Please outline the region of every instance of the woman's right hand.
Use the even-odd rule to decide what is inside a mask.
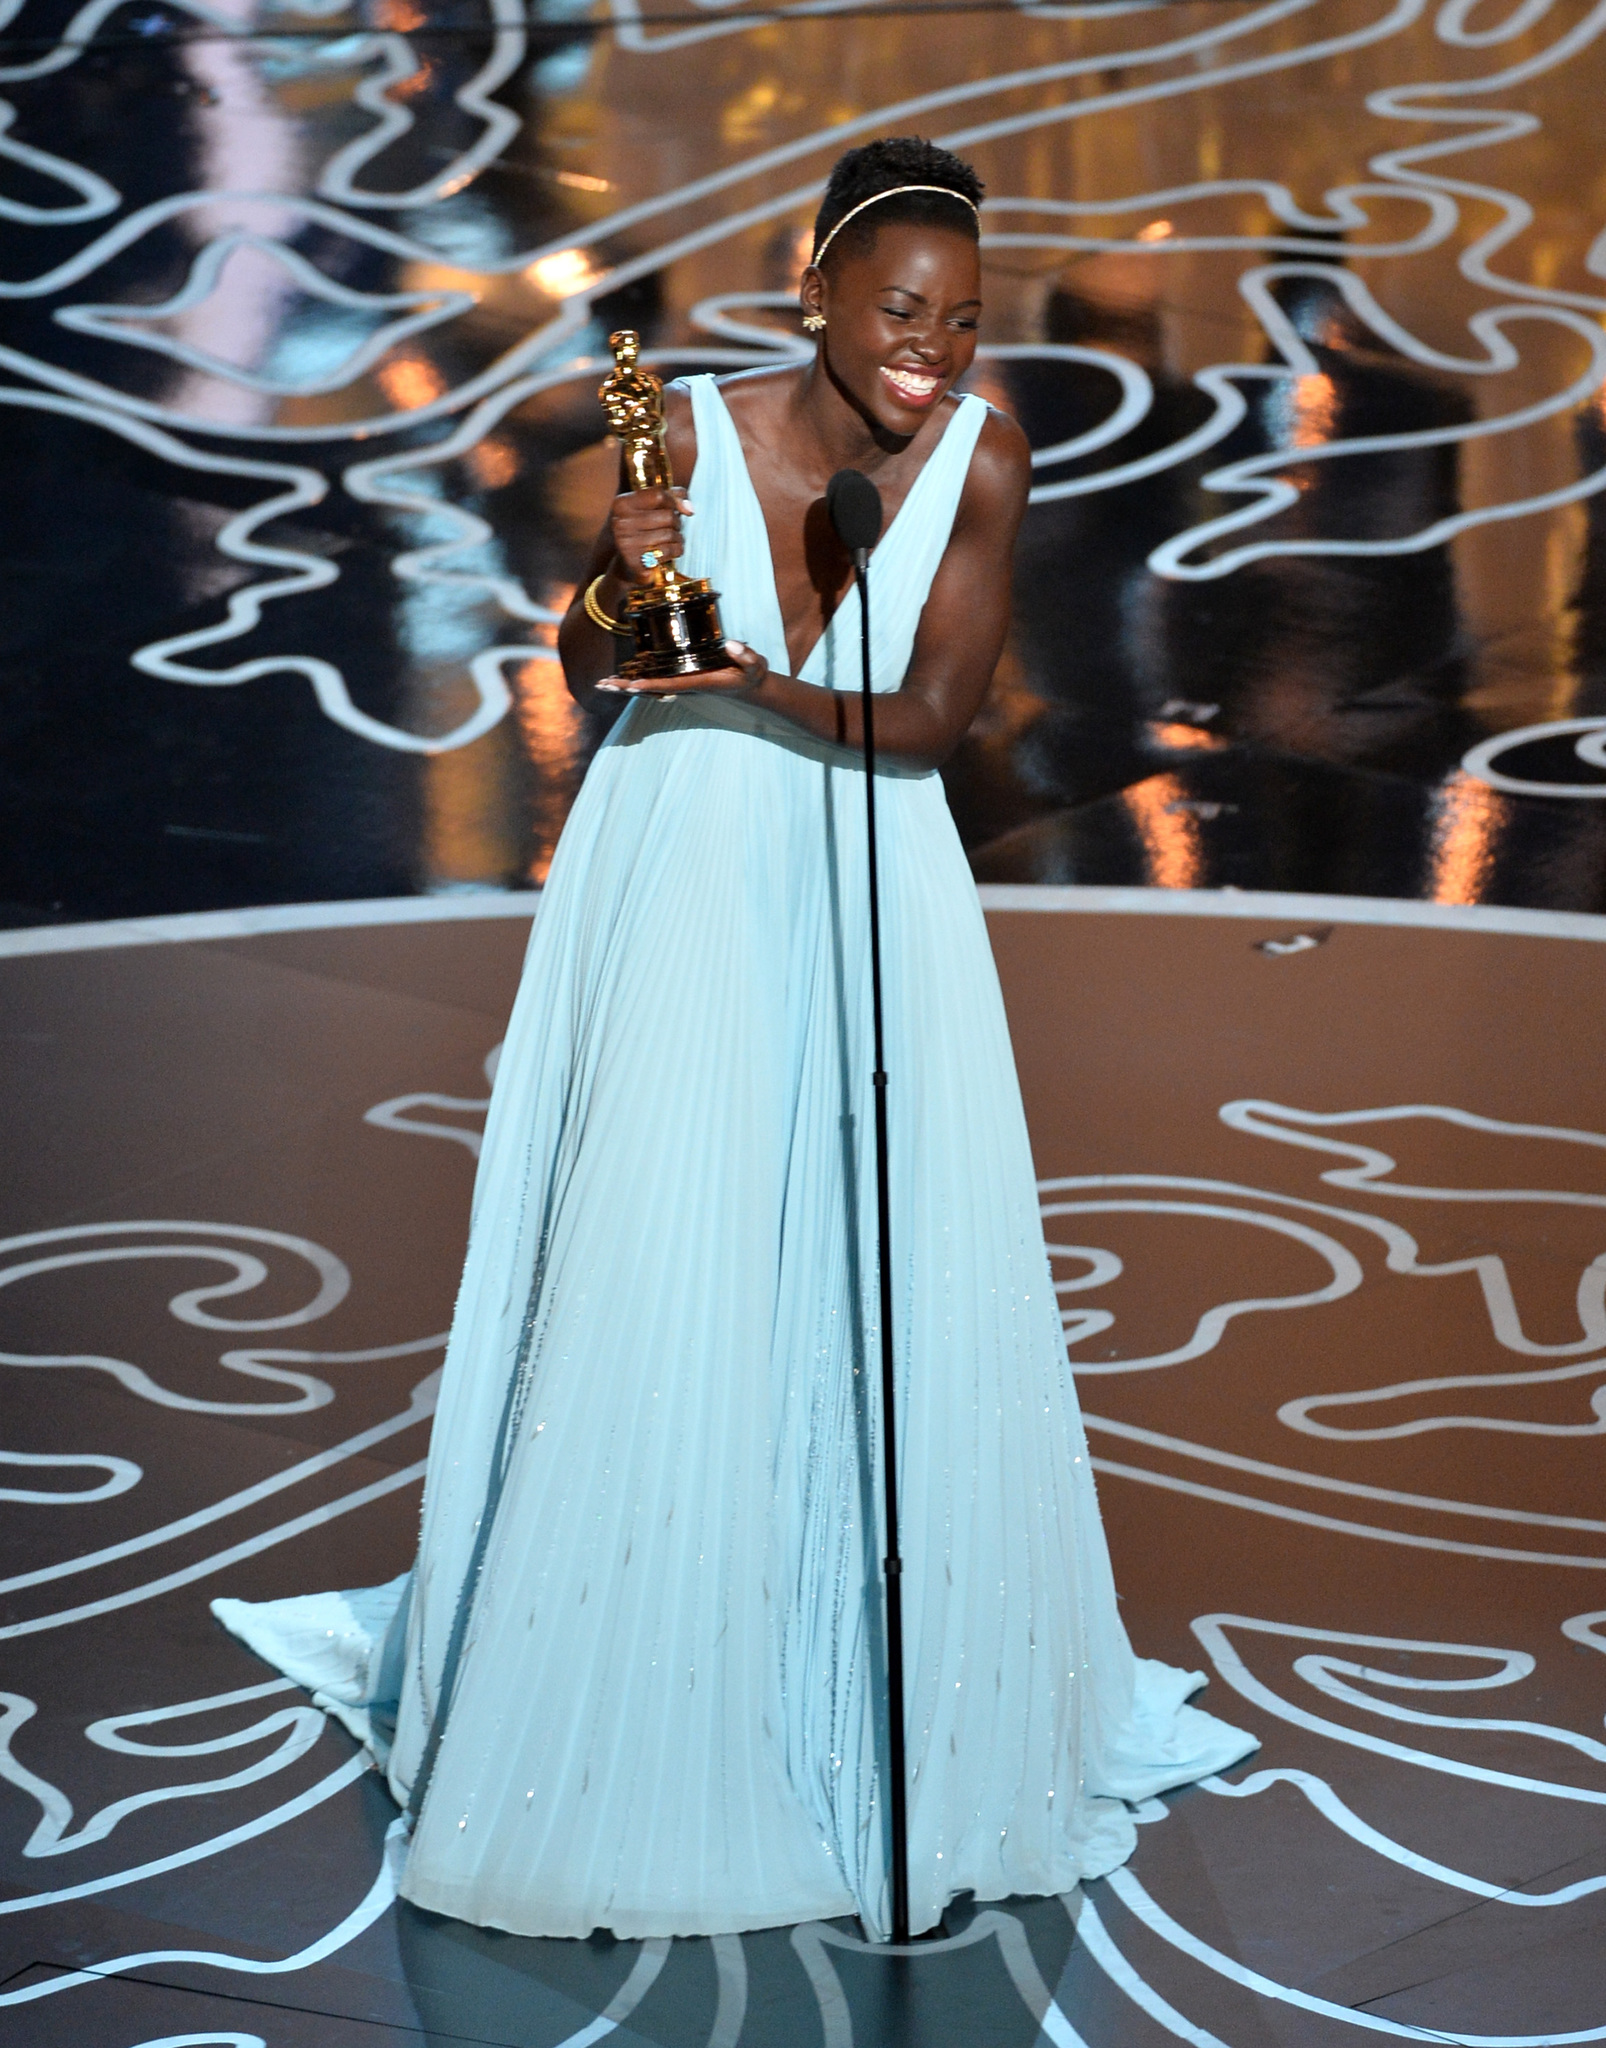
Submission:
[[[679,558],[685,546],[681,520],[692,512],[683,490],[677,487],[621,493],[614,499],[610,514],[610,526],[617,556],[630,582],[640,585],[650,582],[653,569],[642,560],[644,553],[655,553],[660,569]]]

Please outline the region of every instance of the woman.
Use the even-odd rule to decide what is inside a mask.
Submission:
[[[497,1078],[431,1455],[417,1568],[382,1598],[217,1606],[247,1641],[346,1708],[399,1692],[389,1780],[415,1818],[403,1892],[426,1908],[530,1934],[702,1935],[856,1912],[879,1935],[888,1923],[877,1471],[874,1204],[861,1201],[871,1109],[857,594],[821,502],[827,478],[847,464],[874,478],[888,515],[871,573],[887,1019],[906,1629],[912,1927],[931,1928],[952,1896],[1062,1892],[1131,1853],[1131,1803],[1236,1762],[1252,1740],[1182,1704],[1197,1678],[1133,1657],[1121,1625],[1039,1223],[1029,1148],[999,992],[976,895],[935,772],[980,706],[1005,637],[1011,545],[1027,498],[1029,451],[1013,423],[952,389],[973,360],[979,316],[978,182],[968,165],[906,139],[854,150],[832,172],[801,294],[815,361],[670,389],[669,452],[690,490],[617,497],[559,641],[573,690],[634,697],[593,765],[555,857]],[[621,681],[610,623],[654,554],[718,585],[731,666],[672,686]]]

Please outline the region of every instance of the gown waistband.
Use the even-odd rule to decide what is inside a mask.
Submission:
[[[630,744],[650,736],[679,729],[714,728],[741,733],[777,745],[795,755],[834,769],[863,772],[862,750],[817,739],[768,709],[736,698],[694,693],[665,698],[644,696],[635,698],[625,721],[616,730],[615,744]],[[876,776],[904,780],[925,780],[936,774],[937,770],[882,756],[877,762]]]

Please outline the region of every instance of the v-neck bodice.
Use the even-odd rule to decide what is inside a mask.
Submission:
[[[698,454],[688,492],[695,509],[682,566],[686,573],[710,579],[720,593],[720,611],[727,634],[754,647],[780,672],[791,665],[767,526],[733,418],[712,374],[679,380],[691,397]],[[907,671],[922,610],[949,538],[973,451],[988,411],[985,400],[964,396],[871,557],[872,682],[878,692],[899,688]],[[856,586],[840,601],[798,672],[800,679],[832,689],[858,686],[859,600]]]

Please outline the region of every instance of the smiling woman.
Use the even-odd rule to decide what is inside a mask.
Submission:
[[[911,1928],[931,1929],[955,1895],[1058,1894],[1131,1854],[1134,1804],[1234,1763],[1254,1742],[1185,1704],[1199,1677],[1135,1657],[1121,1623],[1041,1231],[1026,1127],[988,935],[935,768],[966,730],[998,661],[1029,458],[1017,428],[953,386],[972,360],[979,313],[975,174],[930,144],[898,140],[852,153],[832,177],[802,298],[820,339],[814,362],[719,382],[699,376],[671,395],[669,453],[691,489],[619,494],[560,642],[572,689],[620,688],[608,621],[655,554],[718,584],[731,667],[643,684],[593,764],[557,850],[493,1089],[466,1268],[442,1383],[416,1571],[388,1592],[393,1626],[349,1631],[353,1686],[376,1706],[399,1679],[389,1781],[415,1822],[402,1891],[422,1907],[529,1934],[711,1934],[857,1913],[874,1936],[889,1931],[887,1715],[875,1488],[881,1423],[865,1366],[878,1347],[876,1204],[861,1195],[872,1094],[864,769],[855,681],[859,598],[822,503],[828,478],[849,464],[873,477],[892,516],[874,553],[873,672],[890,1105],[894,1302],[909,1670]],[[296,1599],[224,1617],[284,1668],[321,1608]]]
[[[800,292],[805,326],[818,337],[814,363],[736,376],[719,386],[763,520],[783,631],[765,646],[733,643],[731,669],[674,681],[673,693],[734,697],[819,741],[862,745],[859,705],[852,693],[821,689],[803,674],[852,583],[852,566],[824,518],[824,487],[838,468],[856,466],[876,482],[889,522],[895,519],[952,424],[970,450],[955,511],[920,611],[908,667],[875,722],[878,752],[915,768],[939,767],[966,733],[992,678],[1007,629],[1011,554],[1029,483],[1028,446],[1012,420],[952,393],[974,360],[981,314],[978,212],[983,187],[970,165],[922,140],[903,138],[868,145],[838,160],[822,203]],[[600,610],[615,616],[627,588],[646,579],[645,553],[678,558],[684,546],[684,493],[622,492],[585,573]],[[609,676],[616,652],[593,616],[577,603],[560,641],[573,686],[584,701],[592,688],[662,694],[670,686]],[[698,457],[698,430],[689,393],[670,393],[669,450],[675,475],[692,476]]]

